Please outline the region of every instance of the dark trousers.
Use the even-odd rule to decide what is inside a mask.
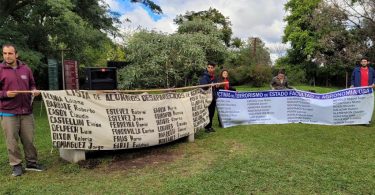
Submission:
[[[209,119],[210,119],[208,124],[205,127],[205,129],[208,129],[212,127],[212,123],[215,112],[216,104],[216,99],[213,99],[211,103],[208,108],[209,112]]]
[[[218,117],[219,127],[223,127],[221,121],[220,116],[218,111],[217,115]]]

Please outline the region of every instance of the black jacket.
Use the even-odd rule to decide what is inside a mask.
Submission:
[[[215,76],[214,79],[211,79],[211,77],[206,69],[200,78],[199,84],[202,85],[210,84],[215,83],[217,83],[217,80]],[[214,85],[212,89],[213,95],[213,97],[216,98],[216,92],[217,90],[215,86]],[[203,87],[204,90],[206,90],[210,87]]]

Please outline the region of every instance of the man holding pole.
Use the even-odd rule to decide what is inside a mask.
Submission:
[[[9,162],[13,169],[12,176],[21,176],[23,172],[22,165],[22,155],[18,143],[19,139],[22,143],[26,161],[26,170],[42,171],[43,167],[39,164],[37,164],[37,152],[33,142],[35,129],[34,128],[34,120],[32,112],[32,96],[36,96],[40,94],[36,89],[35,82],[30,68],[25,64],[17,59],[18,57],[17,50],[15,46],[11,44],[6,44],[2,46],[3,61],[0,65],[0,111],[1,123],[4,133],[8,152]]]
[[[215,71],[216,63],[212,62],[208,62],[207,67],[200,79],[200,85],[203,85],[217,83],[217,79],[215,77]],[[216,89],[214,85],[212,88],[212,101],[208,108],[209,114],[209,125],[208,123],[205,127],[205,132],[209,133],[211,132],[215,132],[215,131],[212,127],[212,121],[214,116],[216,105]]]

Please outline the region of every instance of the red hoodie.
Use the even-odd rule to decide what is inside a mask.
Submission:
[[[15,114],[32,114],[31,98],[31,94],[27,94],[23,93],[19,94],[12,98],[6,96],[7,91],[24,90],[32,90],[36,89],[34,80],[31,69],[27,65],[20,61],[17,61],[17,68],[13,69],[13,68],[9,66],[4,62],[0,64],[0,112]]]

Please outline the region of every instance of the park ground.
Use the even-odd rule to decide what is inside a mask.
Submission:
[[[375,194],[375,115],[371,125],[331,126],[300,124],[270,125],[256,125],[240,126],[223,129],[217,127],[217,118],[215,117],[216,132],[208,134],[201,131],[196,135],[194,144],[181,140],[164,145],[140,149],[128,150],[93,152],[87,154],[87,160],[76,164],[72,164],[61,160],[57,149],[52,147],[49,127],[44,108],[40,108],[40,102],[35,104],[34,112],[37,126],[36,141],[40,160],[48,169],[43,172],[26,172],[22,177],[12,177],[7,157],[3,134],[0,134],[0,194],[159,194]],[[337,90],[333,88],[325,88],[301,86],[297,86],[298,89],[307,90],[313,89],[320,93],[324,93]],[[243,86],[236,88],[242,91],[256,90],[249,87]]]

